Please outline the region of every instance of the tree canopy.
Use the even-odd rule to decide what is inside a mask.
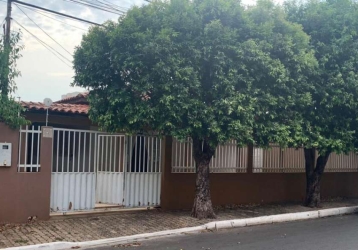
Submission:
[[[358,74],[357,70],[358,62],[358,3],[348,0],[338,0],[318,1],[314,0],[303,4],[297,4],[293,2],[287,2],[286,7],[289,19],[302,25],[304,30],[311,38],[311,44],[315,52],[315,56],[318,60],[319,66],[316,73],[311,80],[312,105],[307,105],[306,109],[302,110],[305,120],[305,139],[302,144],[308,148],[316,148],[321,155],[327,152],[346,153],[356,150],[357,142],[356,128],[358,113]]]
[[[262,53],[268,60],[264,60],[260,61],[260,57],[256,56],[256,60],[248,67],[252,70],[255,70],[255,80],[252,85],[251,94],[255,99],[254,111],[255,115],[253,138],[255,146],[267,147],[272,143],[276,143],[283,147],[300,147],[305,139],[303,128],[305,118],[302,112],[306,107],[312,105],[313,100],[311,94],[311,80],[318,67],[317,61],[314,56],[314,52],[311,47],[309,36],[303,32],[301,26],[287,20],[287,16],[280,5],[276,5],[269,1],[259,1],[256,6],[248,8],[247,13],[251,22],[249,28],[251,37],[262,49]]]
[[[280,105],[282,109],[300,104],[296,101],[307,101],[308,96],[294,96],[294,91],[298,82],[306,81],[307,71],[311,71],[316,62],[308,45],[309,39],[300,26],[288,22],[282,9],[269,1],[260,1],[258,5],[247,10],[236,1],[207,0],[203,1],[174,1],[167,2],[157,1],[144,7],[135,7],[116,23],[107,23],[105,28],[95,26],[83,39],[75,54],[75,68],[76,74],[74,84],[91,89],[90,100],[91,104],[90,117],[108,131],[123,129],[133,133],[148,128],[183,139],[189,136],[208,138],[216,145],[236,137],[241,145],[253,141],[254,106],[258,101],[263,109],[257,113],[256,119],[263,117],[268,109],[270,118],[276,116],[281,111],[270,107]],[[285,92],[287,98],[273,94],[268,89]],[[278,122],[273,125],[271,133],[281,128]],[[282,133],[276,133],[269,138],[273,140]]]
[[[194,146],[194,157],[197,169],[196,196],[194,203],[193,215],[197,217],[213,217],[209,186],[209,163],[218,144],[234,138],[240,146],[254,142],[260,145],[267,145],[271,141],[284,145],[296,143],[295,137],[300,136],[300,129],[292,130],[293,126],[300,128],[301,116],[297,115],[297,108],[311,101],[309,93],[301,90],[301,85],[307,84],[310,75],[317,65],[314,54],[309,45],[309,38],[302,30],[301,26],[288,21],[282,7],[274,4],[270,1],[259,1],[256,6],[247,8],[235,0],[174,0],[170,1],[155,1],[145,6],[133,8],[116,23],[109,22],[103,27],[93,27],[84,37],[74,56],[74,66],[75,72],[74,85],[90,89],[90,118],[104,129],[110,131],[124,130],[131,133],[152,130],[181,139],[192,137]]]

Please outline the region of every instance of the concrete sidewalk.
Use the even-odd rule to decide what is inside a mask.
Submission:
[[[132,235],[155,232],[186,227],[192,227],[202,225],[214,220],[197,220],[190,217],[190,211],[165,212],[160,210],[147,210],[149,211],[125,212],[120,212],[116,214],[104,215],[98,216],[94,215],[86,217],[68,217],[58,218],[45,222],[36,222],[18,225],[9,224],[0,226],[0,248],[21,246],[61,241],[74,242],[78,242]],[[218,217],[215,221],[257,217],[260,216],[300,212],[317,210],[304,207],[298,204],[287,204],[285,205],[243,206],[234,206],[223,208],[217,208],[216,211]],[[344,200],[326,201],[322,203],[323,208],[329,208],[349,206],[358,206],[358,199],[352,200]]]

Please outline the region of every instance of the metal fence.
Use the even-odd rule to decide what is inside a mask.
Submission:
[[[172,173],[194,173],[196,172],[195,167],[195,162],[193,156],[193,147],[192,140],[189,138],[184,141],[179,141],[174,138],[173,137],[172,144]]]
[[[227,143],[223,145],[219,145],[216,149],[215,153],[209,165],[211,173],[243,173],[247,172],[248,151],[247,147],[243,148],[238,148],[235,140],[232,140]],[[195,162],[193,158],[193,148],[192,141],[189,137],[186,141],[179,141],[173,138],[172,147],[172,173],[196,173]]]
[[[273,144],[270,149],[254,148],[253,153],[253,173],[301,173],[305,172],[305,163],[304,152],[303,148],[297,148],[299,149],[291,148],[281,148]],[[358,154],[352,152],[347,155],[343,154],[336,155],[338,154],[332,153],[330,156],[325,169],[326,172],[358,172]]]
[[[126,136],[122,134],[109,134],[95,131],[54,128],[53,145],[52,179],[51,184],[51,211],[56,212],[63,212],[75,210],[90,210],[95,208],[96,203],[133,207],[156,206],[160,204],[161,173],[161,139],[155,136],[140,135],[134,136]]]
[[[54,128],[53,143],[53,160],[52,167],[51,190],[51,211],[85,210],[94,209],[95,205],[96,171],[96,158],[97,138],[98,132],[94,131]]]
[[[327,165],[325,169],[326,172],[357,172],[358,170],[358,156],[355,152],[351,152],[347,155],[343,154],[336,155],[338,154],[332,153],[327,163]]]
[[[125,154],[125,135],[98,135],[97,160],[97,177],[96,200],[97,203],[113,204],[118,205],[123,205],[124,195],[123,188],[124,182],[124,176]]]
[[[137,135],[128,137],[127,138],[127,168],[125,172],[124,205],[129,207],[152,206],[156,206],[160,204],[161,176],[161,152],[162,146],[161,139],[156,136],[142,135]]]
[[[253,173],[297,173],[305,171],[304,154],[302,148],[297,149],[293,148],[289,148],[283,149],[276,145],[272,145],[270,149],[263,149],[254,147],[253,154]]]
[[[18,172],[39,172],[41,168],[40,162],[40,158],[41,136],[42,132],[40,127],[30,126],[20,127],[19,143],[18,166]]]

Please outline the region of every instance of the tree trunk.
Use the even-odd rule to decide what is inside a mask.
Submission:
[[[324,170],[330,155],[329,151],[324,154],[319,156],[315,164],[315,149],[313,148],[308,149],[304,148],[305,160],[306,182],[306,192],[305,205],[312,208],[316,207],[320,207],[320,191],[321,179],[323,175]]]
[[[192,216],[199,219],[212,218],[216,218],[213,208],[211,198],[210,190],[209,171],[209,167],[210,161],[215,151],[207,142],[202,140],[193,138],[193,152],[196,165],[196,192],[193,206],[192,211]]]

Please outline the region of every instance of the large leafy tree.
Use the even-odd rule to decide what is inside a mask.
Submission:
[[[297,143],[302,144],[304,148],[307,184],[305,205],[313,207],[320,205],[320,182],[327,162],[332,152],[339,153],[345,153],[356,150],[357,142],[358,92],[358,4],[352,0],[330,0],[324,1],[312,0],[299,4],[293,1],[285,4],[289,19],[302,25],[304,30],[311,38],[311,44],[319,64],[316,74],[311,76],[308,90],[311,94],[312,102],[300,111],[305,120],[302,126],[302,136],[298,138]]]
[[[15,78],[19,76],[20,74],[16,67],[17,66],[16,62],[21,56],[20,52],[22,48],[19,44],[20,37],[20,33],[12,33],[9,40],[9,43],[5,43],[0,37],[0,122],[4,122],[11,127],[15,128],[28,123],[23,116],[20,115],[23,110],[20,104],[16,102],[13,98],[8,95],[11,94],[16,90]]]
[[[122,130],[132,133],[153,129],[163,135],[170,135],[180,139],[192,137],[197,176],[196,183],[196,193],[192,213],[194,217],[202,218],[215,217],[210,196],[209,175],[209,164],[218,144],[235,138],[240,146],[254,141],[254,120],[262,120],[262,124],[273,124],[275,129],[264,129],[264,125],[255,129],[258,139],[265,135],[266,140],[282,141],[285,129],[274,119],[278,113],[269,107],[259,108],[259,104],[264,105],[278,103],[283,107],[292,106],[293,100],[265,93],[268,88],[287,93],[294,90],[297,82],[293,77],[306,76],[296,71],[311,68],[315,61],[308,45],[309,40],[300,27],[287,21],[281,8],[268,1],[259,2],[257,6],[247,9],[236,0],[173,0],[171,1],[155,1],[146,6],[133,8],[116,23],[108,23],[103,27],[94,27],[84,37],[74,56],[75,85],[90,89],[90,117],[104,129],[111,131]],[[256,142],[263,145],[265,140],[261,139]],[[268,109],[270,115],[266,117]]]

